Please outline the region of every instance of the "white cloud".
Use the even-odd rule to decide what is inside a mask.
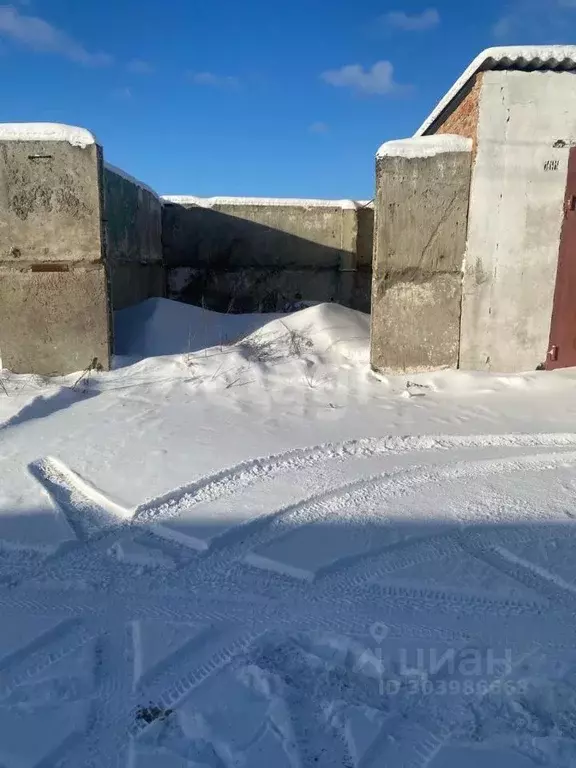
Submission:
[[[115,100],[122,101],[128,101],[132,99],[132,90],[128,87],[120,87],[112,90],[112,96]]]
[[[494,23],[492,29],[493,35],[500,44],[524,43],[544,44],[570,42],[570,32],[576,21],[576,0],[514,0],[508,4],[503,13]]]
[[[64,32],[39,17],[23,15],[13,6],[0,6],[0,36],[12,40],[29,49],[37,52],[58,54],[78,63],[89,66],[99,66],[111,64],[112,58],[106,54],[90,52],[81,44]]]
[[[194,84],[219,88],[237,88],[240,84],[238,77],[220,75],[206,71],[207,72],[188,73],[188,77]]]
[[[308,128],[308,132],[316,134],[324,134],[329,131],[329,127],[326,123],[321,121],[313,122]]]
[[[320,75],[324,81],[335,87],[349,88],[357,92],[369,94],[389,95],[405,88],[394,81],[394,66],[388,61],[378,61],[369,69],[365,69],[359,64],[346,65],[339,69],[326,71]]]
[[[514,18],[511,16],[503,16],[495,23],[492,30],[494,37],[503,40],[509,36],[510,36],[513,31],[514,25]]]
[[[128,63],[127,68],[128,71],[135,74],[152,74],[155,70],[154,66],[148,62],[140,59],[133,59]]]
[[[438,26],[440,22],[440,15],[436,8],[430,8],[419,14],[408,14],[402,11],[393,11],[381,17],[381,21],[387,26],[405,31],[424,31]]]

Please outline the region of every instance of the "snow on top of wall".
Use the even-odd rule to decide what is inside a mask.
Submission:
[[[388,157],[421,158],[432,157],[442,153],[455,152],[469,152],[472,148],[472,140],[459,136],[447,134],[437,134],[439,135],[425,136],[387,142],[381,146],[377,153],[377,158]]]
[[[125,180],[131,183],[152,194],[156,198],[160,199],[159,195],[153,189],[143,182],[139,180],[127,173],[123,170],[107,162],[105,164],[105,169],[119,176]]]
[[[0,141],[66,141],[73,146],[83,148],[97,143],[95,136],[85,128],[55,123],[38,123],[0,123]]]
[[[507,69],[517,69],[527,71],[570,71],[576,69],[576,46],[509,46],[488,48],[478,55],[439,103],[414,135],[419,136],[423,135],[470,80],[480,71]]]
[[[368,203],[349,200],[294,199],[290,198],[261,198],[239,197],[218,197],[204,198],[192,196],[172,196],[168,195],[161,198],[164,202],[185,205],[193,205],[205,208],[213,208],[219,206],[290,206],[306,208],[321,207],[333,207],[345,209],[356,209]]]

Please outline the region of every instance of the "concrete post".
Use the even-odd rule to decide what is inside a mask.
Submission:
[[[418,372],[444,367],[458,367],[462,266],[466,241],[472,141],[447,134],[384,144],[377,156],[372,301],[371,364],[374,369],[385,372]]]
[[[3,367],[22,373],[63,374],[88,368],[95,361],[105,369],[110,366],[111,323],[105,265],[102,213],[102,154],[92,135],[83,129],[51,124],[0,124],[0,356]]]

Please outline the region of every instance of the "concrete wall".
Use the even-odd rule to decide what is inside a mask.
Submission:
[[[576,74],[564,72],[491,71],[484,73],[481,87],[477,153],[472,180],[468,240],[464,274],[460,364],[462,368],[501,371],[533,370],[546,359],[570,143],[576,142]]]
[[[9,270],[0,264],[0,350],[3,367],[17,373],[34,373],[44,375],[64,374],[89,368],[94,360],[105,369],[109,367],[110,345],[110,324],[107,283],[104,268],[100,265],[79,266],[66,271]]]
[[[471,165],[471,140],[450,136],[440,136],[391,143],[382,147],[377,158],[371,340],[371,364],[374,369],[389,372],[416,372],[442,367],[456,367],[458,361],[462,263],[465,248]]]
[[[103,368],[108,368],[110,355],[110,325],[102,216],[102,152],[90,136],[88,143],[77,145],[66,139],[66,127],[46,133],[57,138],[43,138],[41,131],[16,130],[19,126],[10,126],[15,130],[0,132],[0,355],[3,366],[17,372],[33,372],[41,374],[59,374],[87,368],[95,358]]]
[[[40,124],[0,124],[0,363],[14,371],[51,375],[83,370],[94,364],[109,368],[113,331],[113,310],[131,306],[149,297],[165,295],[168,276],[173,297],[225,311],[283,310],[305,302],[337,301],[369,312],[373,209],[350,201],[217,199],[201,201],[194,197],[180,204],[164,203],[152,190],[115,167],[103,165],[101,149],[88,131],[66,125]]]
[[[81,261],[96,262],[101,261],[102,247],[102,233],[100,187],[101,167],[101,151],[95,144],[84,147],[73,146],[66,141],[11,141],[0,141],[0,260],[5,264],[20,265],[34,263],[59,262],[73,263]]]
[[[349,201],[300,201],[230,198],[203,200],[192,198],[165,198],[163,225],[164,259],[168,267],[169,296],[222,311],[275,311],[301,301],[335,301],[369,312],[370,257],[372,249],[372,209]]]
[[[111,302],[114,310],[125,308],[153,296],[165,296],[165,274],[162,251],[162,202],[151,189],[112,166],[106,165],[104,171],[104,190],[107,248],[107,263],[111,287]]]

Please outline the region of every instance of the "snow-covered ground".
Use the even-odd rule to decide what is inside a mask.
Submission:
[[[159,299],[117,314],[118,361],[114,371],[50,380],[1,373],[0,386],[0,764],[4,768],[65,768],[123,766],[134,768],[290,768],[314,766],[473,768],[567,767],[576,765],[576,503],[576,371],[499,376],[446,371],[413,377],[376,378],[368,369],[368,317],[334,305],[321,305],[287,316],[223,316]]]

